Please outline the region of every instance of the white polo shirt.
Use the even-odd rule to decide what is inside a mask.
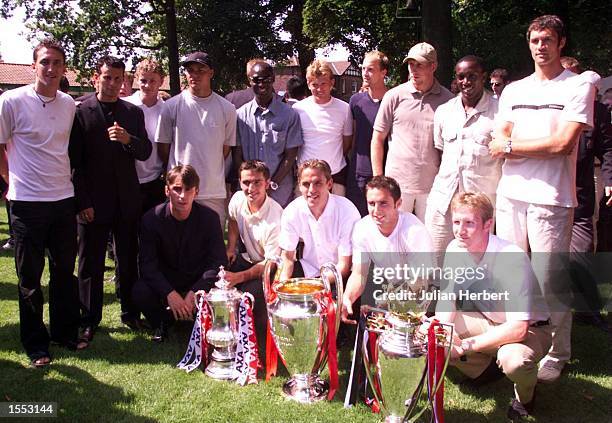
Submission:
[[[502,93],[499,104],[499,121],[513,123],[511,138],[528,139],[535,139],[549,136],[555,132],[558,126],[568,122],[578,122],[593,127],[594,92],[590,84],[570,71],[565,70],[552,80],[544,81],[537,80],[534,74],[508,85]],[[502,169],[502,176],[499,182],[497,194],[512,199],[534,204],[568,207],[577,207],[576,190],[576,162],[578,146],[568,155],[561,155],[542,158],[522,158],[505,160]]]
[[[352,252],[351,236],[354,224],[360,220],[360,214],[352,202],[345,198],[330,193],[328,201],[322,214],[318,220],[313,216],[303,195],[292,201],[283,212],[281,220],[281,230],[279,244],[280,248],[287,251],[295,251],[300,239],[304,242],[303,258],[300,260],[306,277],[314,277],[319,275],[320,266],[328,262],[337,263],[340,257],[351,256]]]
[[[157,143],[154,142],[159,121],[162,111],[164,102],[160,97],[154,105],[150,107],[143,104],[139,90],[130,96],[123,98],[126,101],[138,106],[143,110],[145,121],[145,126],[148,137],[153,146],[152,153],[146,161],[135,160],[135,166],[140,185],[157,179],[163,171],[163,163],[157,151]]]
[[[246,248],[246,252],[242,254],[243,258],[250,263],[257,263],[274,256],[278,247],[278,241],[280,230],[281,217],[283,210],[277,202],[267,195],[262,207],[257,212],[253,213],[249,210],[247,199],[243,191],[238,191],[232,196],[228,208],[229,217],[237,222],[241,239]]]
[[[9,168],[9,189],[7,195],[8,200],[25,201],[57,201],[75,196],[71,179],[71,171],[68,153],[69,140],[76,108],[73,98],[58,90],[55,99],[42,97],[47,103],[43,106],[43,102],[37,96],[32,84],[5,92],[0,98],[0,143],[7,145],[7,153]]]
[[[343,136],[351,136],[353,122],[349,104],[333,97],[327,104],[315,104],[314,97],[310,96],[296,103],[292,108],[299,113],[304,143],[298,154],[298,165],[309,159],[322,159],[328,162],[333,175],[339,173],[346,165],[343,150]]]

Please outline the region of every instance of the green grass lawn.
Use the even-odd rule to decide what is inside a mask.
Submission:
[[[120,324],[119,306],[114,294],[114,285],[106,282],[104,317],[101,328],[89,349],[76,353],[52,346],[53,364],[47,369],[30,369],[19,339],[16,277],[12,252],[1,252],[0,260],[0,401],[53,401],[58,403],[61,421],[90,422],[179,422],[184,421],[205,422],[375,422],[381,419],[362,404],[348,410],[343,408],[342,402],[348,376],[349,351],[341,351],[341,389],[335,400],[308,406],[297,404],[282,398],[280,391],[285,375],[275,378],[269,383],[241,387],[231,383],[214,381],[198,370],[188,374],[174,367],[184,353],[190,329],[189,324],[171,328],[170,340],[160,345],[150,343],[148,335],[131,332]],[[612,364],[609,338],[602,332],[589,327],[574,326],[574,358],[558,384],[538,387],[536,411],[530,422],[612,422]],[[506,379],[475,391],[459,385],[463,377],[451,369],[446,381],[446,422],[504,422],[506,409],[512,394],[512,384]],[[0,239],[6,238],[7,226],[3,222],[0,227]],[[0,222],[7,221],[3,206],[0,210]]]

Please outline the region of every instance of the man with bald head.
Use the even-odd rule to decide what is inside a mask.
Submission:
[[[271,65],[260,59],[250,69],[247,75],[252,89],[255,95],[254,99],[238,109],[237,114],[237,146],[235,158],[237,168],[243,160],[260,160],[266,164],[271,173],[270,196],[282,206],[286,206],[292,198],[294,180],[293,167],[298,149],[303,143],[300,121],[298,114],[275,94],[273,87],[274,79],[274,72]]]

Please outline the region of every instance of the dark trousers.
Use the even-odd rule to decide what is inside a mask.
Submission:
[[[362,217],[366,216],[368,213],[365,191],[366,184],[372,179],[372,176],[367,176],[356,174],[349,174],[347,185],[347,190],[346,197],[355,205],[359,212]]]
[[[11,217],[15,243],[15,263],[18,280],[21,342],[30,358],[35,359],[47,355],[50,339],[62,344],[76,341],[78,336],[79,317],[78,284],[73,274],[76,255],[76,214],[74,198],[51,202],[37,202],[11,201]],[[45,249],[48,248],[49,278],[49,306],[50,336],[43,322],[43,306],[44,300],[41,287],[41,278],[44,267]]]
[[[144,315],[146,319],[153,328],[159,328],[162,322],[167,323],[174,319],[171,311],[167,310],[168,303],[166,298],[161,296],[145,282],[140,278],[134,285],[132,292],[132,297],[137,308]],[[183,297],[186,292],[180,292]]]
[[[79,245],[79,261],[78,265],[79,287],[79,292],[82,310],[81,326],[98,326],[102,318],[104,266],[108,236],[112,231],[115,249],[116,270],[120,283],[118,289],[121,305],[122,317],[138,317],[138,312],[132,300],[132,289],[137,277],[137,222],[118,218],[112,223],[100,223],[78,224]]]
[[[164,182],[159,177],[152,181],[145,183],[140,183],[140,191],[142,207],[142,214],[146,213],[150,209],[164,202],[166,198],[164,190]]]

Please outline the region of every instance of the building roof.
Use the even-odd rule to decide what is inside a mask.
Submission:
[[[341,76],[343,75],[350,66],[352,64],[348,61],[332,61],[328,62],[332,69],[334,73],[334,75]]]
[[[30,84],[34,82],[35,78],[35,71],[30,64],[21,64],[0,62],[0,85],[15,85],[17,86]],[[85,82],[81,84],[77,81],[78,75],[74,70],[66,69],[66,76],[71,87],[90,86]],[[165,78],[163,83],[160,89],[166,91],[170,91],[169,82],[169,78]],[[137,81],[134,81],[133,88],[138,89],[138,85]]]

